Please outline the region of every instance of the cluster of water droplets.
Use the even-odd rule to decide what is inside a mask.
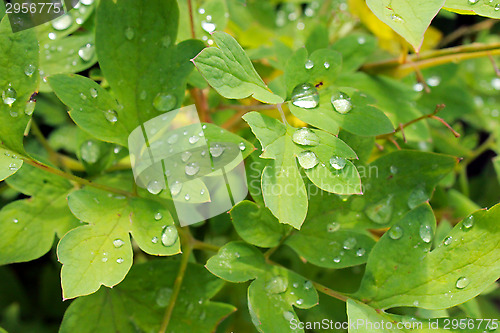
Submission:
[[[484,2],[488,5],[492,6],[495,11],[499,11],[500,9],[500,3],[496,2],[495,2],[492,0],[484,0]],[[480,0],[467,0],[469,5],[474,5],[480,2]]]

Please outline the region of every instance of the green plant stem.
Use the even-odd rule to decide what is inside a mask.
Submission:
[[[41,131],[36,122],[34,119],[31,119],[31,126],[30,128],[32,133],[39,142],[47,152],[49,156],[49,160],[58,166],[62,166],[57,152],[53,150],[53,149],[48,142]]]
[[[312,282],[314,286],[318,291],[323,293],[327,295],[342,301],[345,302],[347,302],[348,298],[345,294],[342,293],[331,289],[316,282],[312,281]]]
[[[293,229],[291,229],[287,234],[283,236],[277,246],[274,247],[269,249],[269,250],[264,253],[264,256],[266,260],[270,258],[273,253],[284,244],[284,243],[293,232]]]
[[[414,72],[414,71],[437,66],[448,63],[489,56],[500,55],[500,43],[482,44],[477,43],[468,45],[454,47],[438,50],[430,51],[408,56],[403,63],[399,57],[388,60],[365,64],[361,69],[366,72],[372,74],[386,74],[398,78],[404,77]]]
[[[193,249],[193,245],[191,241],[192,238],[189,231],[189,227],[184,229],[180,229],[180,233],[182,248],[184,251],[182,254],[179,270],[175,280],[171,297],[163,318],[159,332],[160,333],[165,333],[167,329],[179,294],[181,289],[182,284],[188,264],[189,260],[191,254]]]
[[[194,239],[193,240],[193,248],[199,250],[205,250],[210,251],[217,252],[221,249],[220,248],[219,246],[207,243]]]
[[[188,0],[187,2],[188,4],[188,8],[190,21],[191,37],[194,39],[196,39],[195,25],[194,24],[193,11],[192,0]]]
[[[486,151],[492,147],[495,141],[495,137],[491,134],[487,139],[468,156],[459,164],[459,168],[462,169],[466,169],[469,164],[471,163]]]
[[[55,175],[59,176],[84,186],[88,186],[105,191],[129,197],[136,196],[132,193],[119,189],[96,183],[90,180],[85,179],[63,171],[34,160],[28,157],[23,157],[24,162],[37,168],[51,173]]]
[[[218,110],[233,109],[238,111],[224,123],[220,126],[226,130],[231,128],[240,121],[243,115],[250,111],[269,110],[277,109],[277,105],[273,104],[259,104],[257,105],[222,105],[217,108]]]

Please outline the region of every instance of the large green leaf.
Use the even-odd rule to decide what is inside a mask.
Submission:
[[[227,98],[236,99],[242,99],[250,96],[262,102],[266,103],[275,104],[283,102],[282,98],[274,94],[269,90],[256,71],[245,52],[233,37],[226,33],[222,32],[216,32],[211,35],[218,47],[213,47],[205,48],[193,61],[198,69],[208,82],[218,93]]]
[[[155,332],[159,331],[164,313],[172,295],[172,290],[179,267],[179,263],[172,261],[156,260],[144,264],[134,265],[126,279],[118,286],[110,290],[101,290],[94,294],[79,298],[72,303],[65,314],[60,329],[61,333],[71,332],[80,333],[101,332],[105,333],[124,332],[135,332],[139,329],[145,332]],[[225,317],[235,310],[231,305],[209,301],[223,287],[223,281],[210,274],[201,266],[194,264],[189,264],[184,277],[182,290],[177,299],[168,328],[168,332],[213,332],[218,323]]]
[[[31,115],[25,114],[26,105],[37,88],[39,77],[36,73],[38,66],[38,44],[35,33],[32,29],[25,30],[17,33],[12,32],[8,17],[6,15],[0,23],[0,89],[2,96],[0,103],[0,141],[3,146],[17,153],[23,154],[24,150],[23,143],[24,133]],[[12,98],[10,100],[3,96]],[[26,71],[29,75],[25,75]]]
[[[133,253],[129,233],[132,234],[139,247],[147,253],[155,255],[173,255],[180,252],[180,243],[172,217],[163,205],[155,201],[139,198],[130,198],[114,195],[99,190],[86,188],[72,193],[69,197],[69,206],[74,216],[89,224],[77,228],[66,234],[61,240],[58,246],[58,257],[63,266],[61,275],[64,298],[71,298],[92,293],[99,289],[101,285],[112,287],[122,281],[132,265]]]
[[[496,19],[500,19],[500,13],[499,6],[498,2],[486,0],[472,1],[450,0],[446,0],[444,5],[445,9],[463,14],[475,14]]]
[[[36,259],[48,252],[53,245],[55,233],[61,238],[68,230],[77,226],[77,221],[68,209],[66,198],[73,187],[69,181],[45,172],[25,164],[21,170],[7,180],[9,185],[15,189],[32,197],[28,199],[14,201],[4,206],[0,212],[0,231],[2,235],[2,241],[0,245],[0,264],[28,261]]]
[[[304,309],[310,308],[316,305],[318,301],[318,295],[311,282],[297,274],[282,267],[267,264],[261,252],[252,246],[242,242],[231,242],[223,247],[216,256],[210,258],[206,265],[208,270],[222,279],[233,282],[243,282],[254,279],[248,290],[248,305],[252,321],[259,332],[304,332],[300,329],[291,330],[290,324],[292,320],[299,320],[292,307]]]
[[[414,48],[417,53],[419,51],[423,41],[424,34],[433,19],[444,4],[446,0],[428,0],[423,2],[419,2],[408,0],[367,0],[367,5],[371,10],[380,20],[388,25],[410,43]]]
[[[498,244],[500,229],[498,222],[500,215],[500,204],[487,211],[478,211],[455,226],[440,246],[430,251],[436,223],[432,210],[428,204],[423,204],[411,211],[388,231],[384,235],[372,250],[360,289],[353,296],[374,308],[384,309],[400,306],[413,306],[428,309],[444,309],[463,303],[476,296],[496,281],[500,275],[500,250]]]
[[[164,112],[178,108],[183,103],[187,78],[194,67],[189,61],[202,49],[203,45],[202,41],[188,40],[174,46],[178,27],[178,9],[176,0],[155,0],[149,1],[147,6],[140,2],[133,0],[111,1],[100,1],[97,11],[96,48],[100,66],[114,94],[123,108],[122,116],[118,119],[130,132],[140,124]]]
[[[18,156],[7,150],[0,148],[0,181],[5,179],[18,171],[21,167],[23,163],[22,159],[18,158]]]

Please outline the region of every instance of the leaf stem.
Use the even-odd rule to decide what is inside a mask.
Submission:
[[[192,238],[188,228],[183,229],[179,229],[180,233],[181,241],[183,251],[179,269],[174,284],[171,298],[168,305],[163,318],[159,332],[160,333],[165,333],[168,327],[173,311],[176,302],[180,292],[182,284],[188,264],[190,256],[192,252],[193,248]]]
[[[247,112],[251,111],[268,110],[272,110],[277,108],[276,104],[260,104],[256,105],[222,105],[217,108],[218,110],[233,109],[239,111],[236,113],[224,123],[220,126],[225,129],[229,129],[236,125]]]
[[[291,229],[287,234],[282,237],[279,243],[275,247],[271,248],[264,253],[264,256],[267,261],[275,251],[284,244],[284,243],[293,232],[293,229]]]
[[[190,21],[191,37],[194,39],[196,39],[196,37],[194,21],[193,13],[192,0],[188,0],[187,2],[188,4],[188,8]]]
[[[321,292],[327,295],[342,301],[345,302],[347,302],[348,298],[345,294],[342,293],[331,289],[325,286],[313,281],[311,281],[316,289]]]

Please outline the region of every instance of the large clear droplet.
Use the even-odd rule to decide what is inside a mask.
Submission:
[[[447,246],[451,244],[453,240],[452,236],[447,236],[449,237],[446,237],[443,243],[446,247]]]
[[[225,147],[219,144],[215,144],[212,146],[210,146],[210,154],[215,158],[219,157],[224,153],[225,149]]]
[[[472,5],[477,3],[480,1],[478,0],[468,0],[468,3]]]
[[[199,136],[194,135],[194,136],[189,137],[188,141],[190,144],[194,144],[198,142],[199,140]]]
[[[99,158],[100,154],[100,149],[98,145],[94,141],[90,140],[88,140],[81,145],[80,152],[81,158],[86,162],[90,164],[93,164],[97,162]]]
[[[465,277],[460,277],[456,282],[456,288],[459,289],[463,289],[467,287],[470,283],[470,281]]]
[[[208,20],[203,20],[201,23],[202,29],[206,31],[207,33],[211,33],[215,31],[216,29],[216,24]]]
[[[392,197],[393,196],[389,196],[385,199],[383,199],[378,202],[367,207],[365,211],[366,215],[374,222],[380,224],[385,224],[389,222],[391,218],[393,210]]]
[[[350,97],[346,94],[342,92],[339,92],[331,97],[331,102],[333,106],[336,111],[342,114],[345,114],[351,111],[353,106],[352,105]]]
[[[10,86],[2,92],[2,97],[3,103],[8,105],[11,106],[16,101],[17,97],[17,93],[15,89]]]
[[[176,104],[177,104],[177,100],[176,96],[171,94],[165,93],[160,93],[154,98],[153,103],[153,105],[156,110],[163,112],[169,111],[175,108]]]
[[[302,145],[314,146],[318,145],[320,140],[318,136],[310,129],[305,127],[299,129],[294,132],[292,136],[292,140],[297,144]]]
[[[388,232],[389,237],[394,240],[396,240],[400,239],[403,235],[403,230],[401,227],[397,226],[393,226]]]
[[[365,255],[366,251],[364,248],[359,248],[356,252],[356,256],[361,257]]]
[[[346,250],[350,250],[354,248],[356,246],[357,242],[357,241],[354,237],[350,237],[345,240],[343,244],[343,248]]]
[[[54,29],[59,31],[68,29],[71,25],[73,22],[73,21],[72,17],[68,14],[65,14],[53,20],[51,24]]]
[[[89,43],[79,49],[78,54],[81,59],[86,62],[90,61],[94,57],[95,49],[94,45]]]
[[[125,243],[122,239],[115,239],[113,242],[113,246],[116,248],[118,248],[122,247]]]
[[[195,175],[199,172],[200,168],[200,167],[197,163],[193,162],[192,163],[188,163],[185,167],[185,171],[186,175],[190,176],[194,176]]]
[[[163,231],[163,232],[161,236],[161,241],[164,246],[169,247],[173,245],[174,245],[178,238],[178,234],[177,230],[175,226],[167,226]]]
[[[430,225],[426,224],[422,224],[420,227],[419,232],[420,238],[426,243],[430,243],[432,239],[432,229]]]
[[[181,158],[182,162],[186,162],[191,158],[192,154],[190,151],[185,151],[181,154]]]
[[[284,278],[280,276],[275,276],[267,283],[266,287],[265,287],[267,291],[273,294],[277,294],[285,292],[287,289],[287,284]]]
[[[346,166],[347,162],[344,158],[337,156],[332,156],[329,161],[331,166],[335,169],[337,170],[341,170]]]
[[[80,0],[80,2],[84,5],[88,5],[86,6],[93,4],[94,2],[94,0]]]
[[[34,73],[36,69],[36,67],[32,64],[28,64],[25,68],[24,72],[26,76],[31,77]]]
[[[319,98],[319,94],[317,88],[313,84],[307,83],[297,85],[292,91],[291,100],[292,104],[298,107],[303,108],[309,109],[316,108],[319,104],[320,99]]]
[[[151,194],[156,195],[160,193],[163,187],[162,186],[160,182],[156,180],[151,180],[147,185],[147,189]]]
[[[305,68],[308,69],[312,69],[314,66],[314,62],[311,60],[307,60],[305,64]]]
[[[468,230],[472,228],[474,224],[474,215],[473,217],[472,215],[467,218],[463,220],[462,225],[462,230]]]
[[[26,105],[25,109],[24,111],[26,115],[31,116],[35,110],[36,102],[32,101],[29,101]]]
[[[300,165],[305,169],[310,169],[316,166],[319,162],[319,160],[314,152],[308,151],[302,151],[298,156],[298,160]]]
[[[105,118],[111,123],[116,123],[118,119],[116,111],[110,109],[104,112]]]
[[[173,196],[177,196],[180,192],[182,189],[183,184],[178,181],[175,181],[170,187],[170,191],[172,195]]]

